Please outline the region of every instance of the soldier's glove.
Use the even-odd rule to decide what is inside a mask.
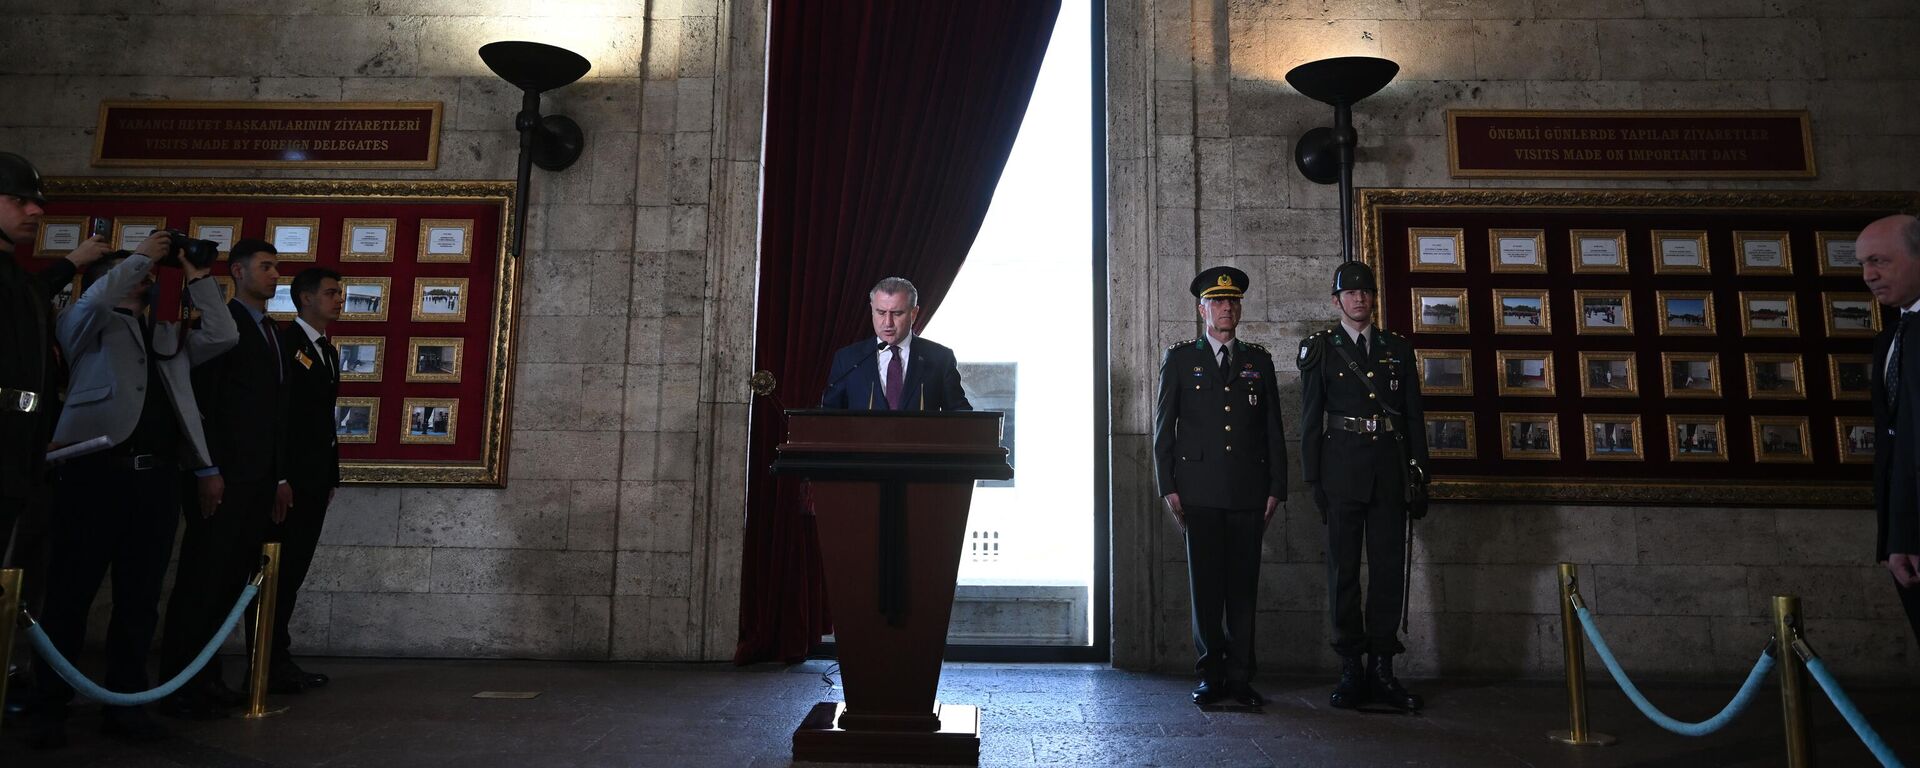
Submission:
[[[1328,521],[1328,512],[1330,505],[1324,486],[1317,484],[1313,484],[1313,491],[1314,501],[1320,513],[1321,522],[1325,525]]]

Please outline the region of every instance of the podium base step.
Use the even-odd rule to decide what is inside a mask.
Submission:
[[[940,730],[932,732],[911,732],[864,730],[849,731],[835,726],[846,705],[839,702],[822,702],[815,705],[793,735],[793,759],[799,761],[914,764],[921,765],[979,765],[979,709],[970,705],[941,705],[940,710]]]

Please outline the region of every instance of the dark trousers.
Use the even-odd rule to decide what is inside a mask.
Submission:
[[[1208,682],[1249,682],[1255,674],[1255,607],[1264,523],[1263,509],[1227,509],[1189,506],[1184,508],[1195,648],[1198,654],[1196,670]]]
[[[294,503],[283,523],[272,524],[267,533],[267,540],[282,543],[272,655],[275,664],[290,660],[292,640],[289,629],[298,593],[309,571],[322,531],[331,493],[321,484],[292,481]]]
[[[188,666],[217,631],[250,578],[259,569],[260,547],[268,526],[277,482],[227,482],[223,499],[214,516],[202,519],[196,493],[184,507],[186,524],[172,596],[169,602],[161,647],[162,677],[169,678]],[[221,680],[217,655],[195,679],[204,684]],[[197,488],[194,476],[184,475],[185,487]]]
[[[1396,472],[1380,471],[1369,495],[1363,498],[1346,497],[1335,493],[1328,493],[1327,536],[1327,568],[1334,649],[1344,657],[1362,654],[1391,655],[1405,651],[1398,637],[1402,600],[1406,517],[1402,481]],[[1363,548],[1368,566],[1368,583],[1363,615],[1359,574]]]
[[[73,462],[61,470],[53,525],[47,596],[40,624],[62,656],[75,660],[84,645],[90,608],[105,576],[112,574],[112,609],[106,644],[108,664],[104,687],[117,692],[138,693],[152,687],[147,672],[148,653],[159,619],[160,586],[171,554],[179,512],[175,472],[168,468],[137,470],[112,464],[110,459],[90,457]],[[37,682],[49,714],[61,716],[75,693],[42,659],[36,666]]]
[[[17,519],[23,515],[27,500],[0,496],[0,567],[11,567],[11,562],[7,559]]]
[[[1910,588],[1901,588],[1896,581],[1895,586],[1917,642],[1920,642],[1920,584]]]

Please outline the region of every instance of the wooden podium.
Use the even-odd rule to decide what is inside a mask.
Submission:
[[[979,756],[979,714],[976,706],[942,705],[935,700],[974,480],[1011,478],[1013,473],[1000,442],[1001,412],[789,410],[787,441],[780,446],[772,470],[810,479],[846,701],[816,704],[793,735],[794,760],[975,765]]]

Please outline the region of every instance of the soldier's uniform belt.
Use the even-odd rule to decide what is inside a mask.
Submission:
[[[1348,431],[1365,434],[1371,434],[1394,431],[1391,420],[1381,417],[1362,418],[1332,415],[1328,415],[1327,422],[1331,427]]]
[[[4,388],[0,388],[0,412],[11,412],[32,413],[38,410],[40,403],[40,394],[30,391]]]

